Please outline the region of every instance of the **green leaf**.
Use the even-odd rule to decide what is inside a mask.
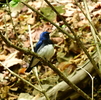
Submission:
[[[11,7],[13,7],[17,5],[19,3],[17,3],[13,1],[11,1],[10,4]]]
[[[47,17],[49,19],[53,21],[56,19],[56,13],[49,7],[42,7],[44,8],[40,8],[41,13]],[[60,14],[65,12],[63,8],[65,7],[63,6],[54,6],[54,7]]]
[[[11,0],[17,3],[21,1],[19,0]]]
[[[13,0],[10,2],[10,6],[13,7],[17,6],[20,1],[21,0]]]
[[[62,25],[62,28],[65,28],[66,26],[67,25]]]
[[[97,91],[97,93],[101,93],[101,91]]]

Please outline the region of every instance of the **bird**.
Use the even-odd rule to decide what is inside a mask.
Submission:
[[[50,34],[49,32],[45,31],[46,32],[42,32],[40,35],[39,41],[37,43],[34,49],[35,54],[36,53],[41,57],[47,60],[48,61],[51,59],[54,54],[54,47],[53,43],[50,39],[49,33]],[[30,62],[29,66],[26,71],[26,72],[30,72],[33,68],[34,67],[41,61],[37,58],[33,56]]]

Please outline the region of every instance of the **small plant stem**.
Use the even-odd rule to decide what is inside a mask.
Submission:
[[[42,91],[29,82],[21,77],[17,74],[12,71],[1,62],[0,63],[5,69],[6,69],[13,75],[17,77],[23,81],[28,84],[35,89],[40,92],[42,92]]]
[[[22,1],[20,2],[22,3],[32,10],[33,11],[40,15],[41,16],[46,20],[50,22],[52,24],[60,31],[65,34],[70,38],[74,40],[74,37],[69,34],[64,30],[61,28],[56,24],[52,21],[50,20],[42,14],[35,9],[30,6],[26,3]]]
[[[83,48],[83,50],[87,56],[88,58],[91,62],[94,67],[94,68],[101,79],[101,72],[99,70],[95,61],[90,55],[84,46],[84,45],[76,34],[71,28],[61,15],[57,12],[55,8],[50,4],[48,0],[45,0],[48,5],[53,9],[51,10],[55,10],[54,11],[63,21],[66,26],[67,26],[74,36],[76,41],[81,48],[82,50]]]
[[[8,0],[6,0],[7,6],[8,6],[8,10],[10,17],[13,28],[13,30],[16,35],[17,37],[17,35],[14,23],[11,15],[11,11],[10,6],[8,2]]]
[[[29,51],[14,45],[7,39],[3,36],[1,32],[0,31],[0,35],[1,37],[7,45],[12,47],[27,54],[35,56],[37,58],[45,64],[47,64],[54,72],[58,74],[61,79],[63,80],[69,85],[77,92],[83,97],[87,100],[91,100],[91,98],[84,92],[74,84],[69,80],[68,79],[65,75],[61,72],[53,65],[45,59],[42,58],[37,54],[31,51]]]
[[[42,94],[43,93],[47,100],[50,100],[46,93],[46,92],[43,88],[40,82],[39,76],[38,75],[37,66],[35,67],[34,65],[34,70],[33,70],[39,84],[41,89]],[[32,40],[31,29],[29,24],[28,26],[29,34],[31,47],[32,51],[33,53],[34,51],[33,44]]]
[[[43,88],[40,81],[38,74],[37,67],[34,67],[34,73],[40,86],[42,92],[46,98],[48,100],[50,100],[46,93],[46,92]]]
[[[83,0],[84,4],[87,14],[87,16],[89,20],[92,24],[92,25],[89,23],[91,28],[91,32],[94,38],[95,43],[97,51],[99,58],[99,68],[101,73],[101,55],[99,45],[98,43],[96,34],[94,28],[92,26],[93,25],[89,12],[88,6],[86,0]]]
[[[82,9],[82,8],[78,3],[76,0],[74,0],[77,5],[86,18],[95,31],[97,35],[98,33],[95,27],[89,19]]]
[[[86,72],[90,77],[91,78],[92,86],[91,85],[92,89],[91,87],[92,95],[92,100],[94,100],[94,94],[93,96],[94,86],[94,78],[96,77],[92,76],[91,75],[91,74],[83,68],[81,67],[77,67],[79,68]]]

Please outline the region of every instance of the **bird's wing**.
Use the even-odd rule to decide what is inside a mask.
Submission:
[[[33,56],[30,62],[29,66],[26,71],[27,72],[31,71],[33,67],[37,64],[38,64],[38,63],[40,60]],[[40,55],[42,58],[43,54],[40,54],[39,51],[46,45],[41,43],[43,42],[39,41],[36,45],[36,46],[34,50],[34,51]]]
[[[43,45],[43,41],[38,41],[38,42],[35,47],[34,50],[34,52],[37,52],[39,48]]]
[[[52,44],[48,44],[50,45],[45,45],[39,46],[41,47],[37,50],[37,54],[41,56],[39,57],[42,57],[48,60],[52,59],[51,58],[54,54],[54,48]],[[32,69],[40,60],[34,57],[31,59],[31,62],[27,70],[27,72],[31,71]]]
[[[34,66],[40,61],[36,58],[34,57],[32,57],[31,62],[29,66],[33,67]],[[46,45],[44,44],[42,44],[38,49],[36,52],[38,54],[42,57],[43,55],[43,53],[42,53],[44,51],[41,49]],[[42,51],[41,53],[41,51],[39,50],[41,50],[42,50]]]
[[[42,57],[48,60],[50,60],[50,59],[54,54],[54,48],[52,44],[48,44],[50,45],[41,45],[39,49],[37,50],[37,54],[41,56],[39,57]],[[32,62],[30,66],[30,67],[34,67],[40,60],[36,58],[32,58]]]
[[[40,56],[48,60],[52,57],[54,53],[54,49],[52,41],[49,39],[48,40],[46,39],[44,40],[39,40],[38,44],[37,42],[35,49],[34,47],[34,52],[38,53]],[[25,71],[29,71],[27,72],[31,71],[31,70],[40,60],[34,57],[32,57],[32,58],[29,65],[28,69]]]

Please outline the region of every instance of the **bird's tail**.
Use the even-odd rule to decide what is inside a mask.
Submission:
[[[26,72],[30,72],[33,68],[33,67],[37,66],[37,65],[39,61],[37,58],[33,57],[32,58],[30,62],[29,66],[26,71]]]
[[[29,66],[26,71],[27,72],[29,72],[34,68]]]

